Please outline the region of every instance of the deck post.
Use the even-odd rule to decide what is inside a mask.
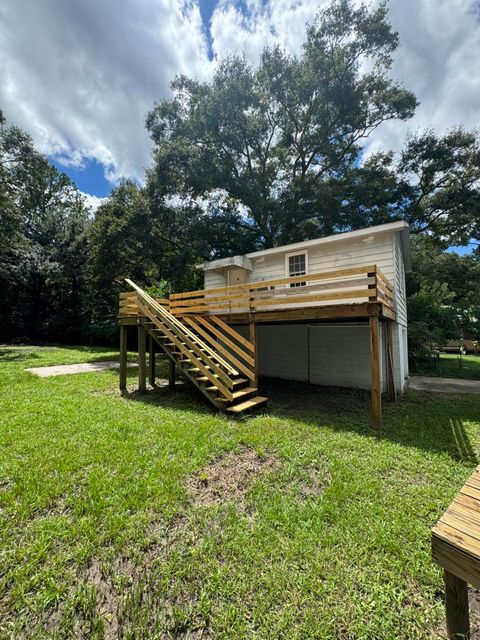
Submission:
[[[128,327],[124,324],[120,324],[120,359],[119,382],[119,389],[122,391],[126,389],[127,377],[127,333]]]
[[[149,334],[149,382],[152,387],[156,386],[155,385],[155,342],[152,336]]]
[[[250,314],[249,331],[249,340],[252,344],[254,349],[252,355],[254,362],[254,369],[253,367],[254,378],[253,383],[256,388],[258,388],[258,369],[257,346],[257,325],[251,314]]]
[[[447,629],[449,640],[468,640],[470,636],[469,607],[468,598],[468,589],[465,581],[444,569],[445,599]]]
[[[379,337],[380,331],[380,323],[378,315],[369,316],[371,369],[371,389],[372,411],[372,427],[377,430],[381,428],[382,424],[381,403],[380,361],[380,341]]]
[[[389,400],[396,401],[396,393],[394,375],[393,345],[393,320],[387,320],[385,325],[386,327],[386,358],[387,380],[387,387]]]
[[[175,387],[175,383],[176,367],[175,363],[173,360],[169,360],[169,381],[168,383],[170,388],[174,388]]]
[[[138,354],[139,376],[139,392],[146,392],[146,334],[144,326],[142,324],[138,324]]]

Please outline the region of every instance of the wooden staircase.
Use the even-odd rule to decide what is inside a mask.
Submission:
[[[218,409],[236,414],[264,405],[269,398],[259,396],[256,384],[255,346],[216,316],[189,315],[181,318],[176,317],[129,279],[125,281],[137,292],[137,302],[140,314],[138,319],[160,347],[182,372],[208,399]]]

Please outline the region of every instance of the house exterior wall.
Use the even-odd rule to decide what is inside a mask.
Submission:
[[[376,264],[390,281],[394,282],[393,232],[386,232],[379,234],[373,234],[367,237],[323,244],[308,249],[308,273],[312,274],[332,270],[372,264]],[[270,255],[251,257],[253,270],[248,281],[255,282],[278,278],[287,277],[285,257],[288,251]]]
[[[257,329],[258,369],[260,375],[302,381],[308,381],[314,384],[371,389],[369,323],[334,323],[306,324],[281,324],[259,325]],[[393,329],[393,350],[395,387],[399,393],[403,392],[408,374],[407,323],[404,259],[399,231],[385,231],[361,237],[324,243],[308,247],[308,274],[365,265],[376,264],[394,287],[397,316]],[[248,282],[259,282],[288,276],[286,269],[286,251],[260,256],[248,253],[253,269],[248,275]],[[226,286],[228,281],[220,272],[205,271],[205,289]],[[386,348],[382,322],[381,329],[381,356],[380,361],[382,390],[386,392]],[[247,337],[247,327],[236,328]]]
[[[257,332],[258,371],[260,376],[276,377],[287,380],[303,381],[318,385],[365,389],[371,389],[370,346],[368,323],[331,323],[311,324],[282,324],[258,325]],[[395,387],[400,394],[404,389],[404,368],[400,364],[400,357],[399,340],[395,341],[394,330],[394,360],[399,362],[395,367]],[[387,392],[386,367],[386,352],[383,326],[381,326],[380,342],[381,346],[380,369],[382,391]],[[236,325],[235,329],[248,338],[248,328],[244,325]]]
[[[216,271],[211,270],[207,270],[204,274],[204,288],[207,289],[218,288],[227,286],[227,281],[225,275],[222,274]]]

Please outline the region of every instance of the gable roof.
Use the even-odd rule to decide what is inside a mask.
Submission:
[[[387,232],[399,232],[401,241],[405,268],[406,273],[411,271],[411,257],[409,236],[410,236],[408,224],[404,220],[380,225],[373,226],[353,231],[341,233],[314,239],[271,248],[248,253],[243,256],[238,256],[207,262],[197,266],[198,269],[204,270],[227,268],[239,263],[242,258],[253,259],[260,257],[282,253],[286,253],[308,249],[319,245],[358,239]]]

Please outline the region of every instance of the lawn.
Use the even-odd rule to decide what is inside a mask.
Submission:
[[[463,356],[456,354],[448,354],[442,353],[438,359],[422,363],[417,363],[411,367],[411,375],[423,375],[439,377],[463,378],[470,379],[480,379],[480,356],[471,354]]]
[[[430,529],[477,463],[480,447],[480,396],[429,397],[411,392],[400,402],[384,406],[384,429],[379,438],[370,429],[369,395],[359,392],[322,389],[300,384],[265,381],[263,391],[272,399],[263,414],[234,419],[215,413],[187,383],[173,390],[163,387],[142,396],[132,392],[136,371],[130,369],[128,394],[119,396],[117,370],[41,379],[23,371],[27,367],[106,359],[115,353],[93,348],[0,348],[0,638],[236,638],[378,640],[443,638],[442,572],[430,562]]]

